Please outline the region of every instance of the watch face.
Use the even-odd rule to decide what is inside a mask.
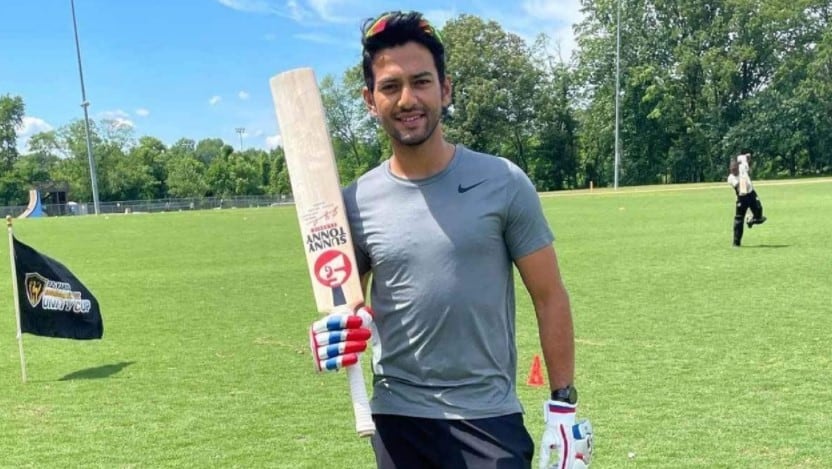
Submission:
[[[577,389],[572,385],[571,385],[552,392],[552,400],[555,400],[568,403],[573,405],[577,403]]]
[[[577,389],[573,386],[571,385],[568,387],[569,391],[569,398],[568,402],[571,404],[576,404],[578,398],[577,393]]]

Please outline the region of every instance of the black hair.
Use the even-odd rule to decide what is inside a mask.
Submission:
[[[390,11],[382,14],[375,18],[369,18],[364,21],[362,28],[362,65],[365,84],[370,91],[374,90],[375,79],[372,67],[373,60],[379,51],[413,42],[420,44],[429,50],[433,57],[440,83],[444,81],[446,72],[445,63],[445,50],[441,38],[435,28],[428,23],[421,13],[413,11]],[[383,30],[367,38],[367,31],[381,19],[387,15],[385,26]]]

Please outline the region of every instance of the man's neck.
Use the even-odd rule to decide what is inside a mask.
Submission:
[[[435,136],[439,138],[432,138],[418,146],[410,146],[393,143],[393,154],[390,161],[390,168],[393,174],[404,179],[416,180],[428,178],[444,170],[453,158],[455,146],[447,141],[440,135]]]

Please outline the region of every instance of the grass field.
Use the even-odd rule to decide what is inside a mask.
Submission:
[[[19,220],[14,224],[17,238],[68,265],[100,299],[105,323],[104,340],[85,342],[24,336],[29,382],[21,381],[6,241],[0,247],[0,467],[241,467],[317,468],[322,467],[374,467],[369,443],[354,436],[344,376],[313,374],[305,330],[315,315],[293,207],[175,213]],[[596,431],[595,468],[832,468],[832,334],[832,179],[756,184],[769,221],[746,232],[743,249],[731,248],[734,193],[725,184],[543,194],[544,209],[557,235],[556,245],[575,314],[580,415],[591,417]],[[547,390],[525,386],[528,367],[539,348],[531,304],[523,293],[518,300],[519,393],[527,410],[527,424],[535,440],[543,430],[539,409]]]

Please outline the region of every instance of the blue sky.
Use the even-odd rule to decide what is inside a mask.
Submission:
[[[244,128],[243,147],[269,148],[280,143],[268,85],[269,77],[284,70],[304,66],[313,67],[319,78],[327,74],[339,75],[360,60],[359,29],[363,19],[394,8],[420,10],[438,26],[464,12],[499,22],[505,29],[530,40],[542,31],[558,42],[566,54],[575,47],[570,25],[580,20],[578,0],[427,0],[417,1],[357,0],[74,0],[86,91],[91,119],[108,119],[131,128],[134,136],[152,135],[169,145],[179,139],[221,138],[236,148],[241,144],[236,128]],[[22,151],[29,136],[37,132],[57,128],[83,117],[70,0],[0,0],[0,95],[20,95],[26,104],[26,115],[18,138]]]

